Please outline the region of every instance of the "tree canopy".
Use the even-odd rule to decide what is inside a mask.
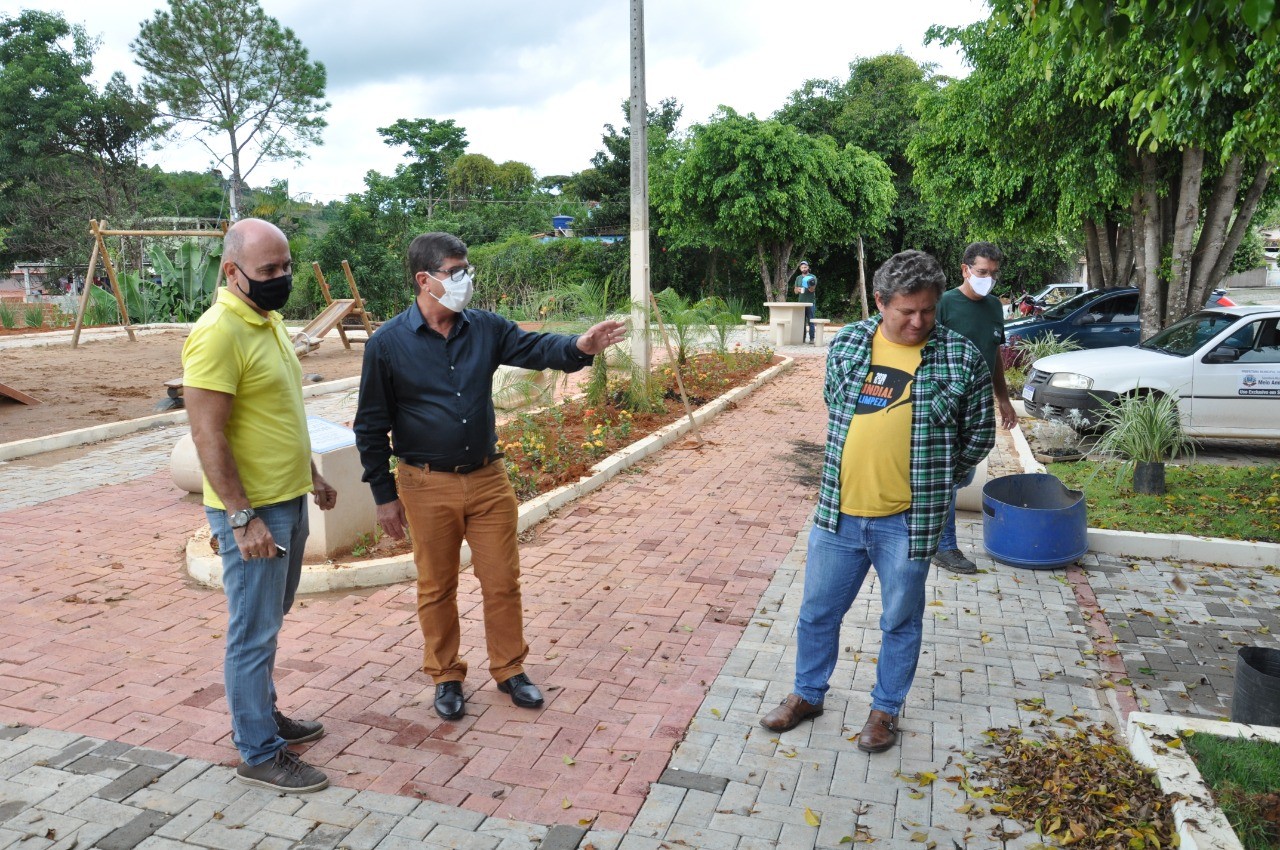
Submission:
[[[231,219],[239,218],[239,196],[249,175],[264,161],[301,160],[306,146],[320,144],[327,102],[323,101],[327,75],[322,63],[312,61],[297,35],[264,12],[257,0],[169,0],[168,7],[144,23],[132,45],[136,60],[145,72],[141,92],[174,126],[193,125],[196,137],[229,172]]]
[[[1143,291],[1143,328],[1149,332],[1178,319],[1201,304],[1226,273],[1259,208],[1266,202],[1280,147],[1280,116],[1273,107],[1280,97],[1280,15],[1273,0],[1160,0],[1156,2],[1087,0],[1072,2],[1050,0],[1025,6],[1012,0],[995,0],[992,27],[1014,27],[1025,39],[1028,62],[1051,75],[1054,68],[1067,63],[1077,75],[1067,91],[1081,102],[1105,109],[1117,127],[1135,188],[1129,200],[1136,274]]]
[[[155,133],[154,110],[138,98],[120,74],[113,75],[101,92],[87,79],[92,72],[93,44],[81,27],[70,25],[57,13],[27,10],[15,17],[0,18],[0,176],[0,223],[8,232],[5,248],[0,249],[0,260],[54,258],[83,253],[87,219],[116,216],[134,210],[141,180],[137,167],[140,146]]]
[[[1137,16],[1125,26],[1098,29],[1063,6],[1051,27],[1048,4],[1040,4],[1037,17],[1024,17],[1011,0],[998,0],[992,19],[967,28],[935,31],[932,36],[960,46],[974,69],[969,77],[953,82],[924,101],[922,133],[909,148],[922,196],[952,220],[976,220],[1001,231],[1083,233],[1092,282],[1098,284],[1136,282],[1142,289],[1143,330],[1150,333],[1194,310],[1226,273],[1267,190],[1280,140],[1269,105],[1279,93],[1274,73],[1265,83],[1258,77],[1259,67],[1276,68],[1280,54],[1237,21],[1221,34],[1216,54],[1232,60],[1215,71],[1181,72],[1180,45],[1195,21],[1148,14],[1132,4],[1119,4]]]
[[[662,231],[675,237],[677,244],[708,244],[734,248],[752,247],[757,255],[763,288],[770,299],[784,301],[793,252],[832,242],[852,243],[860,232],[875,232],[884,227],[895,196],[890,171],[881,159],[854,146],[839,147],[829,136],[812,137],[776,120],[761,120],[723,107],[709,123],[694,127],[688,145],[674,154],[670,175],[656,181],[660,207],[669,222]]]

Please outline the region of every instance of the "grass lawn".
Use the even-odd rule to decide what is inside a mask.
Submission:
[[[1273,467],[1242,467],[1202,464],[1166,467],[1166,496],[1151,496],[1132,493],[1132,476],[1123,474],[1117,479],[1118,464],[1083,461],[1076,463],[1051,464],[1047,469],[1070,487],[1085,490],[1089,526],[1096,528],[1158,533],[1176,533],[1255,541],[1280,542],[1280,469]]]
[[[1225,738],[1206,734],[1196,734],[1185,739],[1187,750],[1246,850],[1273,850],[1280,845],[1280,770],[1280,744],[1267,741]]]

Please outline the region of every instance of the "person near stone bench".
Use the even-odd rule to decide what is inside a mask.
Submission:
[[[490,675],[518,707],[538,708],[544,696],[523,670],[529,647],[524,639],[517,536],[518,504],[497,444],[492,384],[499,365],[574,372],[626,335],[622,321],[602,321],[579,336],[526,332],[497,313],[469,308],[475,269],[468,264],[466,244],[451,234],[435,232],[417,236],[408,247],[408,263],[418,293],[409,308],[383,324],[366,344],[354,429],[364,475],[373,492],[379,525],[392,539],[402,539],[409,528],[417,573],[417,613],[424,638],[423,671],[434,679],[436,712],[443,720],[458,720],[465,714],[464,682],[468,668],[460,653],[460,628],[457,600],[462,540],[470,544],[473,573],[480,584]],[[394,475],[389,462],[393,454],[399,459]]]
[[[806,304],[804,320],[805,325],[802,331],[802,342],[809,344],[815,344],[815,328],[812,321],[815,314],[817,277],[810,272],[810,267],[807,261],[801,261],[795,282],[794,290],[800,303]]]
[[[799,615],[793,692],[759,722],[767,729],[781,733],[823,713],[825,695],[839,655],[841,623],[872,567],[879,579],[883,612],[879,621],[882,637],[869,716],[857,739],[858,749],[875,754],[889,749],[898,741],[898,719],[915,674],[921,647],[926,578],[955,482],[976,466],[995,444],[991,380],[979,351],[966,338],[934,323],[937,302],[945,287],[945,275],[933,256],[914,250],[893,255],[873,275],[874,295],[881,314],[837,331],[828,353],[824,398],[830,412],[818,504],[808,542],[803,593]]]

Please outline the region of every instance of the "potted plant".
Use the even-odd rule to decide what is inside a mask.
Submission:
[[[1105,407],[1098,424],[1105,431],[1094,447],[1094,452],[1121,460],[1120,475],[1131,470],[1134,493],[1161,495],[1165,493],[1165,461],[1180,456],[1194,456],[1194,443],[1183,431],[1175,398],[1159,393],[1152,392],[1121,397]]]

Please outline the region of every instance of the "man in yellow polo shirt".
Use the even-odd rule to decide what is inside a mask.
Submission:
[[[291,291],[292,263],[287,239],[277,227],[262,220],[248,219],[235,223],[226,233],[222,259],[227,286],[196,324],[182,349],[184,396],[194,442],[204,472],[204,506],[220,552],[229,613],[224,670],[226,697],[231,714],[233,739],[244,761],[236,770],[240,780],[284,793],[316,792],[329,784],[325,774],[300,760],[286,745],[315,740],[324,734],[320,722],[291,720],[277,709],[273,673],[278,634],[297,590],[308,529],[307,494],[312,492],[320,509],[332,509],[337,494],[314,469],[301,390],[301,369],[279,314]]]

